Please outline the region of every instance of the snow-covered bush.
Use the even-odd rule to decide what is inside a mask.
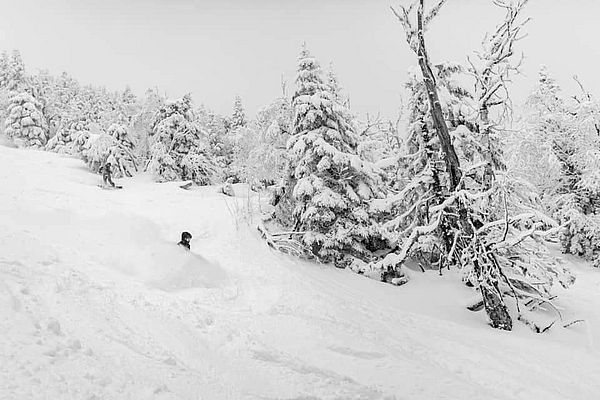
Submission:
[[[6,135],[25,147],[36,147],[41,148],[45,146],[48,140],[47,133],[47,125],[44,117],[41,111],[41,105],[33,96],[26,92],[21,92],[12,96],[9,103],[7,117],[5,123],[6,128],[5,131]]]
[[[586,215],[573,208],[560,212],[561,220],[563,222],[564,228],[561,232],[560,238],[564,253],[572,254],[583,257],[588,260],[592,261],[595,267],[600,267],[600,215]]]

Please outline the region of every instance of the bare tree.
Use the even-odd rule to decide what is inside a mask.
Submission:
[[[407,42],[417,57],[427,91],[431,116],[444,155],[449,184],[448,190],[453,193],[442,204],[431,208],[437,210],[437,216],[431,224],[415,228],[403,245],[397,262],[403,262],[412,246],[420,236],[441,228],[441,236],[447,247],[444,252],[448,261],[452,261],[454,254],[457,250],[459,236],[463,238],[467,248],[473,247],[474,251],[468,251],[479,286],[485,308],[493,327],[508,330],[512,330],[512,320],[505,305],[497,282],[500,270],[498,263],[483,237],[478,236],[478,230],[483,224],[460,199],[465,197],[465,192],[461,190],[462,174],[458,156],[452,143],[439,98],[437,82],[431,66],[425,43],[425,30],[438,13],[447,0],[440,0],[429,12],[425,13],[425,0],[417,0],[407,7],[402,6],[392,10],[404,28]]]
[[[439,12],[446,0],[440,0],[425,16],[424,5],[424,0],[420,0],[407,7],[400,6],[398,10],[392,8],[392,10],[404,28],[408,44],[417,56],[419,64],[427,90],[431,109],[431,116],[445,156],[445,162],[450,182],[449,190],[453,190],[458,187],[461,179],[461,173],[459,161],[457,154],[452,144],[449,132],[444,117],[439,98],[437,85],[425,44],[425,32],[430,22]],[[416,7],[416,22],[414,21],[412,14]]]
[[[475,59],[468,58],[470,66],[469,71],[475,80],[475,93],[478,109],[478,129],[481,136],[481,143],[485,162],[484,175],[484,185],[489,188],[494,175],[494,169],[504,169],[504,165],[501,159],[498,148],[494,148],[493,138],[497,125],[490,119],[490,111],[496,107],[500,107],[500,116],[507,116],[510,112],[510,101],[507,85],[510,81],[510,76],[518,73],[523,57],[516,62],[512,61],[515,43],[523,37],[521,30],[530,18],[519,21],[521,12],[529,0],[492,0],[493,4],[505,10],[505,17],[496,27],[493,33],[485,35],[480,52],[475,53]]]

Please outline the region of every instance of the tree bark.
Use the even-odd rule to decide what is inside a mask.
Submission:
[[[458,187],[461,178],[461,174],[459,160],[451,141],[450,135],[443,114],[437,89],[436,79],[431,67],[425,45],[423,20],[424,4],[424,0],[420,0],[420,6],[417,13],[417,28],[418,46],[417,50],[418,62],[423,75],[426,88],[431,109],[431,113],[435,129],[439,138],[441,146],[445,156],[445,162],[450,182],[449,190],[452,191]]]
[[[508,312],[508,310],[499,293],[497,287],[490,287],[489,282],[482,282],[480,285],[480,289],[487,315],[490,317],[491,325],[494,328],[510,331],[512,330],[512,320]]]
[[[494,177],[492,153],[490,139],[491,127],[490,129],[489,110],[488,106],[485,102],[480,105],[479,116],[479,131],[481,135],[481,142],[483,149],[483,155],[485,163],[483,178],[483,183],[486,190],[491,188]]]

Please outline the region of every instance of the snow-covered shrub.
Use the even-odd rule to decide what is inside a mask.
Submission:
[[[560,235],[561,244],[564,252],[582,257],[593,262],[594,267],[600,267],[600,215],[587,215],[574,208],[563,209],[559,212],[560,220],[563,224],[563,229]]]
[[[25,147],[36,147],[41,148],[45,146],[48,140],[47,133],[47,125],[44,117],[41,111],[41,105],[33,96],[26,92],[21,92],[11,96],[8,108],[8,114],[5,123],[6,128],[5,131],[6,135]]]

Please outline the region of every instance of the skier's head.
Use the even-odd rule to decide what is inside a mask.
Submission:
[[[111,163],[109,162],[108,162],[104,165],[107,167],[111,167]]]
[[[189,232],[185,231],[181,233],[181,240],[184,242],[188,242],[192,239],[192,235]]]

